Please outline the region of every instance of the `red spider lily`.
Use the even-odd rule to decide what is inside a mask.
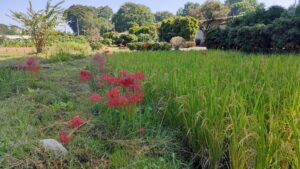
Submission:
[[[101,102],[103,98],[101,97],[103,96],[98,95],[100,94],[95,93],[93,94],[89,97],[89,99],[90,101],[96,103],[97,102]]]
[[[140,128],[139,127],[138,132],[143,135],[146,133],[146,129],[144,128]]]
[[[139,81],[140,80],[144,79],[144,74],[142,73],[131,74],[126,71],[122,70],[124,71],[120,71],[120,76],[121,76],[118,82],[122,87],[136,89],[140,89],[141,87],[141,85]]]
[[[71,136],[69,135],[64,132],[60,132],[59,135],[59,140],[62,142],[60,143],[67,144],[71,141]]]
[[[32,58],[28,58],[25,62],[26,67],[27,66],[31,66],[36,65],[36,59],[31,57]]]
[[[119,79],[115,77],[108,75],[104,75],[99,78],[99,79],[107,82],[111,84],[116,83],[120,82],[119,81]]]
[[[120,107],[124,106],[128,104],[128,100],[127,97],[123,96],[118,97],[110,98],[111,99],[107,102],[107,106],[112,107]]]
[[[118,88],[112,88],[108,93],[109,98],[111,99],[116,98],[120,96],[120,89]]]
[[[144,49],[148,49],[150,47],[148,43],[145,43],[144,45]]]
[[[94,57],[94,61],[100,66],[104,66],[105,65],[104,56],[103,56],[100,54],[96,54]]]
[[[137,103],[142,101],[144,97],[144,93],[140,92],[137,93],[133,95],[127,95],[128,103],[132,104]]]
[[[71,128],[77,128],[81,126],[81,125],[85,123],[83,119],[78,115],[76,116],[75,116],[70,120],[69,125]]]
[[[81,70],[80,73],[80,80],[83,81],[89,81],[92,77],[92,73],[90,71],[86,70]]]
[[[39,65],[38,64],[35,58],[28,58],[28,59],[24,61],[24,63],[19,66],[20,68],[25,70],[34,72],[38,72],[40,71],[42,67]]]

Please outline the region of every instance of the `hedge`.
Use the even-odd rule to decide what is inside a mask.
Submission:
[[[133,42],[135,43],[130,43],[127,45],[130,50],[151,50],[155,51],[162,50],[167,50],[165,51],[171,50],[172,47],[170,43],[164,42],[151,42],[147,43],[141,42]]]
[[[159,29],[159,34],[160,40],[166,41],[169,42],[172,38],[173,37],[179,36],[184,38],[185,40],[189,41],[194,39],[199,27],[198,24],[198,20],[192,17],[188,16],[189,17],[182,17],[170,18],[163,20],[160,28]]]

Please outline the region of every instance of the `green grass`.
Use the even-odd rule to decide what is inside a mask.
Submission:
[[[147,110],[142,118],[147,131],[145,135],[138,134],[136,131],[125,135],[116,131],[111,127],[110,120],[101,115],[93,115],[90,108],[91,106],[88,100],[91,91],[88,85],[79,82],[79,70],[84,68],[90,65],[91,58],[88,58],[75,60],[69,59],[63,62],[48,64],[47,69],[43,69],[39,74],[31,74],[27,72],[19,71],[11,69],[0,69],[0,168],[113,168],[164,168],[169,169],[178,168],[189,168],[184,162],[182,155],[181,136],[178,130],[171,130],[166,127],[162,127],[162,120],[158,110],[153,110],[148,106]],[[57,157],[41,148],[38,142],[41,139],[51,138],[58,139],[58,132],[68,130],[67,123],[76,114],[80,114],[88,123],[78,130],[75,134],[71,142],[66,147],[69,152],[67,156],[63,157]],[[20,61],[11,60],[12,63]]]
[[[299,121],[300,115],[300,55],[263,55],[257,54],[253,55],[227,51],[191,52],[184,52],[174,51],[172,52],[149,52],[119,53],[110,58],[109,62],[114,70],[127,69],[131,72],[141,71],[145,73],[148,78],[145,84],[145,91],[146,99],[144,104],[160,109],[166,116],[167,122],[176,128],[180,128],[187,137],[189,142],[198,158],[195,164],[203,168],[217,168],[227,166],[234,169],[247,168],[263,169],[268,168],[300,168],[300,154],[299,131],[300,125]]]

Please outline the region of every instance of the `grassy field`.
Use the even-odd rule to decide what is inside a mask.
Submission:
[[[114,169],[125,168],[135,168],[137,169],[145,167],[152,168],[187,168],[189,164],[185,163],[182,153],[181,136],[179,130],[171,130],[162,126],[162,120],[157,110],[152,110],[148,106],[141,120],[146,124],[142,126],[147,130],[144,134],[140,134],[137,129],[125,135],[111,128],[107,118],[101,115],[92,115],[91,104],[88,99],[91,91],[88,85],[79,81],[79,70],[91,65],[91,58],[87,58],[64,62],[60,59],[47,61],[46,59],[40,62],[47,63],[46,68],[38,73],[33,73],[15,70],[8,68],[0,68],[0,168],[55,168],[59,169],[66,168],[110,168]],[[57,156],[50,152],[42,148],[39,144],[39,139],[53,138],[58,140],[58,132],[68,130],[68,122],[74,115],[80,115],[87,123],[76,132],[72,140],[69,144],[65,145],[68,152],[68,156]],[[21,61],[6,60],[6,62],[19,62]]]
[[[252,55],[227,51],[189,52],[172,51],[170,52],[132,52],[116,53],[107,57],[107,66],[110,70],[109,74],[115,74],[124,69],[130,72],[144,72],[146,79],[143,83],[145,98],[138,113],[138,125],[146,129],[145,134],[141,134],[134,128],[120,128],[110,114],[106,113],[106,108],[100,106],[101,114],[93,114],[94,110],[88,100],[89,95],[94,92],[88,84],[79,82],[79,70],[91,67],[91,58],[75,58],[64,56],[59,56],[40,61],[46,68],[39,73],[31,73],[0,67],[0,168],[110,168],[114,169],[123,168],[161,168],[165,169],[188,168],[230,168],[234,169],[249,168],[263,169],[268,168],[300,168],[300,129],[299,119],[300,115],[300,55]],[[66,147],[69,152],[67,156],[58,157],[42,149],[38,143],[39,139],[51,138],[58,139],[58,134],[62,129],[66,129],[68,120],[79,113],[88,123],[78,130],[73,139]],[[0,65],[22,62],[13,58],[3,58]],[[107,113],[122,113],[123,109],[118,109]]]
[[[188,139],[189,144],[196,155],[194,165],[203,168],[230,168],[234,169],[249,168],[263,169],[270,168],[300,168],[300,90],[300,55],[266,55],[258,54],[252,55],[235,52],[222,51],[196,52],[151,52],[119,53],[110,58],[109,62],[114,70],[127,69],[132,72],[141,71],[147,75],[148,79],[145,85],[146,104],[159,107],[165,114],[167,121],[175,128],[181,129]]]

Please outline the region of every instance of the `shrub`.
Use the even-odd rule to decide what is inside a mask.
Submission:
[[[133,42],[137,42],[138,38],[136,35],[132,34],[121,34],[117,41],[116,40],[115,44],[118,45],[122,43],[123,45],[127,45],[129,43]]]
[[[173,37],[170,41],[170,42],[172,46],[173,47],[177,50],[182,47],[183,47],[185,43],[185,39],[181,37],[177,36],[175,37]]]
[[[128,48],[131,50],[151,50],[155,51],[162,50],[171,50],[172,47],[170,43],[164,42],[152,42],[148,43],[140,42],[133,42],[135,43],[130,43],[128,44]]]
[[[100,50],[103,46],[100,41],[91,41],[89,43],[91,48],[93,49],[91,50]]]
[[[198,20],[192,17],[187,16],[189,17],[184,17],[170,18],[163,20],[160,29],[159,27],[159,32],[160,40],[166,41],[168,42],[170,41],[172,37],[178,36],[182,37],[186,40],[194,40],[194,38],[198,30]]]
[[[103,44],[108,46],[112,46],[113,42],[112,39],[105,38],[100,42]]]
[[[268,27],[268,31],[271,36],[272,43],[272,47],[277,50],[281,50],[284,48],[286,48],[286,45],[290,46],[292,49],[298,47],[296,46],[300,46],[300,17],[296,17],[294,18],[281,18],[275,21],[274,22],[273,24]]]
[[[135,26],[131,28],[130,27],[129,32],[130,34],[134,34],[138,36],[138,35],[143,34],[148,34],[152,37],[151,38],[155,40],[156,38],[157,40],[157,27],[155,26]]]
[[[112,44],[116,44],[119,45],[117,43],[120,37],[120,34],[117,32],[106,32],[108,33],[104,33],[103,36],[104,39],[111,39],[112,40]]]
[[[138,42],[147,42],[152,40],[152,38],[150,34],[142,34],[144,33],[140,34],[137,36],[138,40]]]

